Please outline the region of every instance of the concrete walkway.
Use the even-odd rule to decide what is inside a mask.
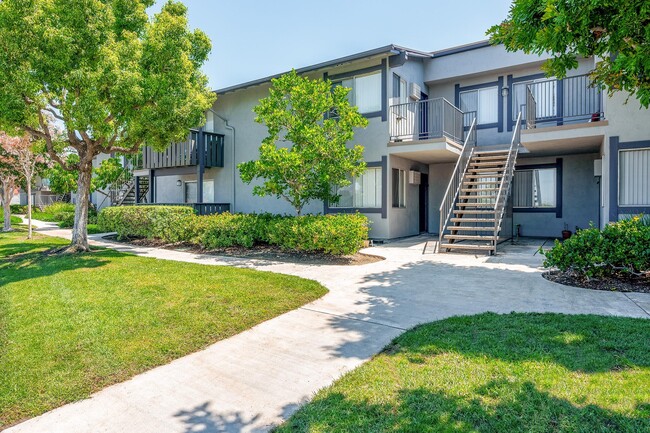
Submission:
[[[368,249],[368,253],[384,256],[387,260],[360,266],[334,266],[302,265],[256,260],[247,260],[131,246],[103,241],[100,236],[91,236],[92,243],[147,257],[215,265],[240,266],[301,276],[319,281],[331,291],[324,297],[205,349],[139,375],[128,381],[108,387],[86,400],[64,406],[7,430],[12,433],[25,432],[94,432],[265,432],[289,416],[318,390],[367,360],[403,331],[417,324],[453,316],[487,312],[538,312],[583,313],[650,318],[650,294],[629,294],[588,290],[563,286],[543,279],[539,267],[543,259],[534,253],[540,243],[516,246],[504,245],[499,254],[493,257],[449,254],[439,255],[423,253],[427,237],[415,238]],[[70,237],[70,230],[60,230],[45,223],[37,223],[45,234]]]

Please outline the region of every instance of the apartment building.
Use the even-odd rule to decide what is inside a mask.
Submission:
[[[588,74],[595,66],[597,59],[584,57],[566,79],[546,78],[540,69],[546,57],[508,52],[485,41],[435,52],[419,51],[391,45],[299,69],[299,73],[312,78],[327,78],[335,85],[350,87],[350,100],[369,121],[368,127],[356,132],[354,143],[364,145],[368,170],[340,192],[341,200],[337,205],[314,201],[304,211],[311,213],[361,212],[370,218],[372,239],[391,239],[426,233],[441,235],[442,246],[493,250],[498,240],[512,236],[560,237],[563,230],[602,225],[630,215],[650,211],[650,112],[640,107],[634,97],[618,93],[611,96],[590,85]],[[252,187],[241,182],[236,164],[257,158],[259,146],[266,134],[265,126],[255,123],[253,109],[268,93],[272,76],[217,90],[218,100],[207,114],[206,126],[189,132],[188,139],[159,154],[145,148],[141,165],[136,168],[134,181],[128,186],[130,201],[153,203],[194,203],[201,213],[222,211],[292,213],[292,207],[277,198],[252,196]]]

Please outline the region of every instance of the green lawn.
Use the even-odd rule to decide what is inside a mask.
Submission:
[[[124,380],[138,373],[200,349],[322,296],[327,291],[318,283],[290,276],[229,267],[206,266],[143,258],[108,250],[73,256],[45,255],[44,251],[65,245],[66,241],[36,234],[33,241],[25,241],[25,231],[0,234],[0,427],[37,415],[62,404],[84,398],[107,385]]]
[[[419,327],[402,335],[381,354],[321,392],[276,432],[499,432],[650,432],[650,320],[545,314],[484,315],[454,318]]]
[[[11,225],[15,225],[22,224],[22,219],[16,216],[11,215],[10,217],[10,221]]]

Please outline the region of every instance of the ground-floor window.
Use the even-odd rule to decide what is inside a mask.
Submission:
[[[406,198],[406,184],[407,186],[406,171],[404,170],[396,169],[392,169],[392,207],[397,208],[406,208],[405,196]]]
[[[195,203],[200,202],[197,200],[198,194],[198,188],[197,181],[186,181],[184,184],[184,203]],[[210,203],[214,201],[214,184],[213,180],[203,181],[203,199],[200,203]]]
[[[524,169],[515,171],[513,186],[513,208],[557,208],[557,168],[541,168],[539,169]]]
[[[619,205],[624,206],[645,206],[650,205],[650,149],[640,149],[638,150],[630,150],[620,151],[619,156]]]
[[[339,202],[330,206],[333,208],[382,208],[382,171],[381,167],[368,167],[362,175],[351,179],[351,184],[345,187],[338,188],[336,192],[340,197]]]

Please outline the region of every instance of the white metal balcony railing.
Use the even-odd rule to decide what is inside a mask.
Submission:
[[[390,106],[390,138],[392,142],[403,141],[415,141],[446,137],[460,143],[464,142],[463,112],[444,98],[437,98],[394,105]]]
[[[514,88],[515,112],[522,112],[525,120],[525,127],[529,129],[541,127],[600,121],[604,119],[602,92],[598,87],[593,86],[588,75],[580,75],[559,80],[552,79],[531,83],[516,84]]]

